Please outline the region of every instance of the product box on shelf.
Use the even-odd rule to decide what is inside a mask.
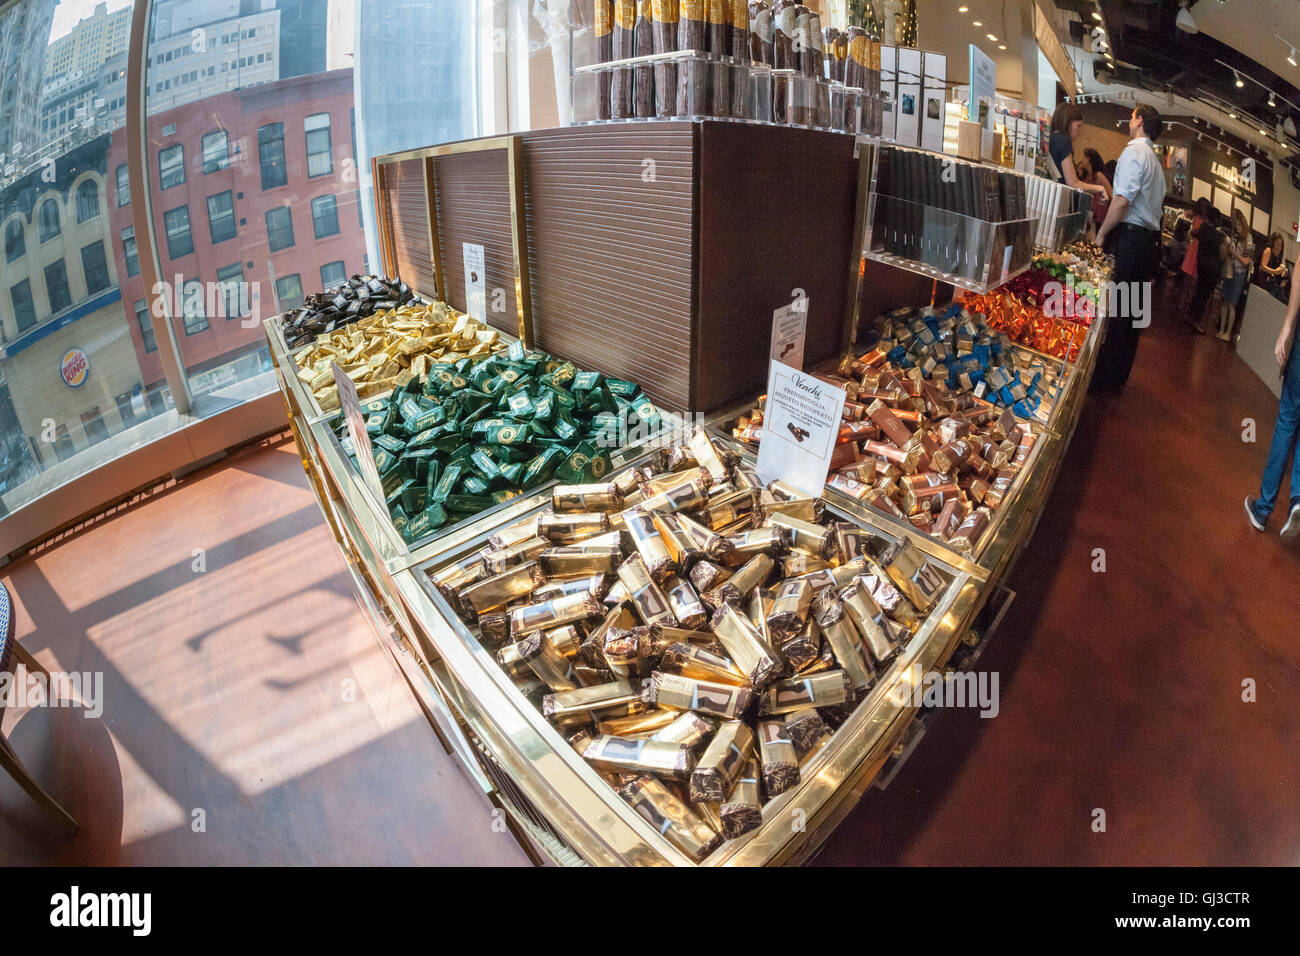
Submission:
[[[897,75],[897,120],[894,140],[901,145],[916,147],[920,142],[920,120],[922,109],[923,78],[922,67],[922,52],[918,49],[899,47],[897,51],[896,67]]]
[[[887,141],[895,141],[897,131],[898,95],[897,80],[897,47],[884,44],[881,48],[881,104],[882,118],[880,132],[881,138]]]
[[[924,77],[923,82],[923,106],[922,110],[920,144],[922,148],[935,152],[942,152],[945,115],[944,107],[946,96],[946,55],[928,51],[923,54]]]

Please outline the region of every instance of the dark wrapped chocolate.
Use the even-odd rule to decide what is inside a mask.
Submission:
[[[709,802],[719,803],[725,799],[753,752],[754,736],[749,726],[740,720],[724,722],[701,755],[690,777],[689,788],[689,797],[692,803]]]

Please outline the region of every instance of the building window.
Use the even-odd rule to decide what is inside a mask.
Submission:
[[[134,227],[130,226],[121,230],[121,239],[126,271],[128,276],[138,275],[140,271],[137,243],[134,234]]]
[[[10,288],[10,292],[17,328],[19,335],[36,324],[36,317],[29,279],[25,278]]]
[[[294,235],[290,207],[285,206],[268,210],[265,215],[267,230],[269,251],[273,252],[294,246]]]
[[[224,192],[207,198],[207,208],[210,227],[211,241],[214,245],[234,237],[236,230],[232,191],[228,190]]]
[[[330,132],[330,116],[327,112],[307,116],[304,122],[306,143],[308,178],[326,175],[332,173],[331,139]]]
[[[244,303],[248,300],[246,296],[241,294],[244,276],[242,263],[238,263],[218,269],[217,279],[220,286],[224,309],[224,315],[228,320],[240,317],[245,313]]]
[[[273,123],[258,128],[259,159],[261,171],[261,182],[263,190],[287,185],[287,173],[284,146],[284,123]]]
[[[202,139],[203,173],[207,174],[226,169],[228,165],[228,140],[226,131],[218,130],[204,135]]]
[[[5,254],[6,262],[12,262],[25,255],[25,240],[23,226],[20,219],[12,219],[5,228],[4,237]]]
[[[115,400],[121,422],[124,428],[129,428],[135,421],[137,416],[132,405],[132,392],[127,392],[115,396]]]
[[[343,261],[339,260],[322,265],[320,272],[323,289],[329,289],[346,281],[346,269]]]
[[[175,259],[193,253],[193,246],[188,209],[186,205],[164,212],[164,221],[169,257]]]
[[[103,420],[98,406],[95,406],[80,416],[87,438],[92,445],[108,438],[108,432]]]
[[[177,144],[159,151],[159,169],[161,189],[165,190],[184,183],[185,178],[183,144]]]
[[[72,301],[67,280],[65,261],[60,259],[44,267],[45,281],[50,304],[51,313],[56,314],[70,306]]]
[[[299,274],[293,274],[276,279],[276,287],[279,311],[286,312],[301,307],[304,297]]]
[[[192,335],[207,330],[209,326],[208,320],[204,310],[204,297],[202,284],[196,279],[190,279],[183,282],[182,313],[186,335]]]
[[[109,287],[111,283],[107,266],[104,245],[101,239],[82,247],[81,254],[84,274],[88,295],[92,295]]]
[[[144,351],[148,353],[156,351],[157,345],[148,305],[146,299],[138,299],[133,305],[143,342]]]
[[[98,189],[96,183],[92,180],[86,180],[81,183],[77,190],[76,198],[77,214],[77,223],[84,223],[97,217],[99,213]]]
[[[54,447],[56,456],[59,461],[63,461],[75,454],[75,448],[69,436],[68,428],[65,424],[61,424],[56,427]]]
[[[340,233],[335,196],[331,195],[326,195],[312,199],[311,206],[315,238],[319,239]]]
[[[60,234],[60,219],[57,201],[51,198],[44,201],[41,206],[39,216],[39,236],[41,244]]]

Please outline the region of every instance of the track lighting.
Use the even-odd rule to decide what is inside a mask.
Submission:
[[[1181,0],[1181,6],[1176,18],[1176,27],[1184,32],[1194,34],[1198,33],[1198,27],[1194,18],[1191,13],[1187,8],[1187,0]]]

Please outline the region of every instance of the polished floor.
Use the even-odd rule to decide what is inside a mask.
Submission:
[[[1277,401],[1226,347],[1158,319],[1142,343],[1134,376],[1123,398],[1089,401],[1045,517],[1008,582],[1018,595],[978,666],[999,674],[1000,713],[990,720],[969,711],[942,713],[886,792],[871,791],[816,857],[821,864],[1298,864],[1300,856],[1300,548],[1261,534],[1246,524],[1241,499],[1258,484]],[[47,707],[6,713],[3,727],[32,770],[83,821],[80,835],[69,840],[45,824],[15,784],[0,777],[0,863],[167,864],[525,864],[510,836],[493,828],[490,808],[435,738],[352,600],[349,577],[329,538],[290,443],[250,448],[0,571],[16,600],[18,637],[50,668],[104,672],[102,721]],[[1258,442],[1242,442],[1243,419],[1257,421]],[[1105,549],[1105,572],[1092,570],[1097,548]]]

